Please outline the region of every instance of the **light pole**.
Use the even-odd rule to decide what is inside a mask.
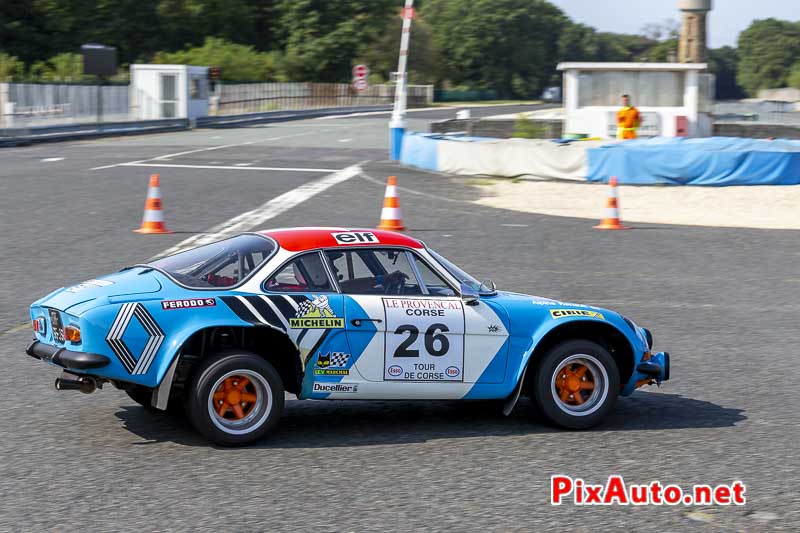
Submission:
[[[403,21],[398,64],[396,88],[392,115],[389,123],[390,133],[390,160],[399,160],[405,131],[406,95],[406,72],[411,23],[414,11],[413,6],[413,0],[405,0],[405,6],[403,10]]]

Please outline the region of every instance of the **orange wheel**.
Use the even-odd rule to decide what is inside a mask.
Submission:
[[[552,376],[551,383],[551,389],[556,405],[562,410],[571,415],[583,415],[592,413],[598,408],[607,394],[608,376],[604,366],[594,356],[586,354],[575,354],[568,357],[561,362]]]
[[[226,373],[216,381],[209,394],[208,409],[212,421],[218,428],[227,433],[236,434],[247,431],[261,414],[267,413],[271,410],[272,398],[269,385],[261,374],[250,370],[242,369]]]

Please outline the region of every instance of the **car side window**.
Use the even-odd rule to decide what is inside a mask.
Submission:
[[[300,256],[287,264],[266,281],[266,290],[274,292],[333,292],[330,280],[319,253],[311,252]]]
[[[405,251],[397,249],[359,249],[348,250],[329,250],[325,252],[342,291],[346,294],[385,294],[408,295],[423,295],[422,290]]]
[[[415,264],[420,275],[430,295],[435,296],[455,296],[456,292],[436,273],[429,267],[420,258],[413,254]]]

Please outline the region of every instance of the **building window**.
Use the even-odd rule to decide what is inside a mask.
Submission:
[[[640,107],[680,107],[684,105],[685,73],[672,71],[616,71],[581,71],[578,77],[578,107],[599,106],[619,106],[621,94],[630,94],[633,105]]]

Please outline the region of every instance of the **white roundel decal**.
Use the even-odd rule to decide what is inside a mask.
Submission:
[[[464,348],[464,328],[465,322],[463,302],[459,299],[401,298],[383,298],[386,321],[384,380],[438,382],[463,380]]]

